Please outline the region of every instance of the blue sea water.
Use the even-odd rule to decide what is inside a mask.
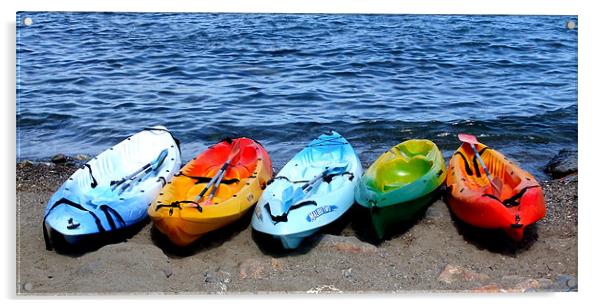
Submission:
[[[464,131],[477,135],[482,142],[501,151],[540,179],[546,179],[542,166],[563,147],[577,147],[577,29],[567,29],[566,21],[578,22],[576,16],[349,15],[303,14],[106,13],[18,12],[17,20],[17,159],[43,160],[57,153],[94,155],[147,126],[164,124],[182,141],[183,161],[188,160],[210,145],[227,136],[247,136],[258,140],[266,147],[277,170],[313,138],[330,129],[338,131],[350,141],[366,166],[389,148],[406,139],[425,138],[435,140],[447,159],[460,144],[455,135]],[[30,17],[33,24],[26,26],[21,20]]]

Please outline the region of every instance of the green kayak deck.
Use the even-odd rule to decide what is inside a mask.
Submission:
[[[436,144],[429,140],[419,139],[414,139],[400,143],[383,154],[366,170],[355,190],[355,199],[363,207],[369,210],[373,226],[378,237],[381,238],[386,234],[387,230],[402,222],[414,219],[420,210],[431,204],[438,196],[438,189],[445,179],[446,173],[445,162],[441,153]]]

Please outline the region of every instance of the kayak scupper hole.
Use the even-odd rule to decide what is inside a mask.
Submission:
[[[139,191],[142,193],[144,193],[144,190]]]

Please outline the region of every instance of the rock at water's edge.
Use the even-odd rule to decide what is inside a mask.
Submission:
[[[578,171],[578,151],[566,148],[560,151],[553,159],[548,162],[544,168],[545,172],[549,173],[554,179],[560,178]]]
[[[61,164],[67,162],[68,158],[66,155],[62,154],[55,154],[51,159],[52,162],[56,164]]]
[[[30,161],[28,160],[24,160],[22,161],[18,163],[17,162],[17,167],[19,168],[23,168],[28,167],[33,165],[34,164]]]
[[[79,154],[75,156],[74,159],[78,161],[87,161],[91,159],[92,158],[88,155],[84,154]]]

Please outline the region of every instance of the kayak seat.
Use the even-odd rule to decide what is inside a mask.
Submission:
[[[387,191],[401,187],[415,181],[427,173],[431,168],[433,164],[433,161],[429,160],[423,155],[416,155],[407,160],[401,157],[389,160],[378,166],[376,172],[378,176],[374,182],[374,187],[382,191]]]

